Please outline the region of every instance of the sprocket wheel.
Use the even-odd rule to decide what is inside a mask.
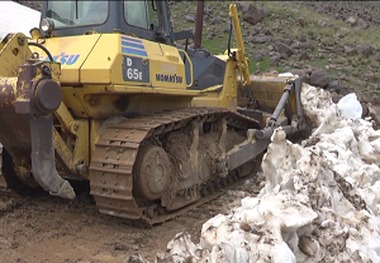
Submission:
[[[144,145],[139,150],[136,161],[134,165],[134,193],[140,197],[149,200],[154,200],[159,199],[169,184],[172,167],[170,159],[166,151],[162,148],[158,146],[152,145]]]

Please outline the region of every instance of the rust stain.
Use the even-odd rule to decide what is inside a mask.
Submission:
[[[17,78],[15,77],[8,78],[0,77],[0,110],[10,110],[14,109],[15,105],[16,98]]]

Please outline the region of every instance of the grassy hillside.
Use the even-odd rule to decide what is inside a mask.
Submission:
[[[280,72],[292,70],[297,73],[303,73],[305,77],[310,77],[311,73],[319,69],[325,70],[325,78],[329,79],[328,90],[344,95],[349,92],[355,91],[361,100],[378,104],[380,103],[380,2],[375,1],[359,2],[332,2],[328,1],[308,2],[304,1],[298,2],[270,1],[252,2],[237,1],[247,52],[251,62],[251,72],[256,74],[275,70]],[[215,54],[225,52],[227,45],[229,24],[228,7],[232,1],[211,1],[206,0],[203,39],[203,46]],[[194,29],[195,21],[196,1],[170,1],[172,23],[176,31],[183,29]],[[38,9],[40,1],[17,1]],[[250,16],[262,15],[262,20],[256,23],[248,23]]]
[[[305,72],[324,68],[331,80],[336,80],[335,91],[345,93],[355,90],[362,100],[380,103],[380,97],[380,28],[379,23],[380,3],[376,2],[357,3],[316,2],[244,2],[238,1],[238,5],[246,47],[251,63],[251,71],[257,73],[275,70],[279,71],[296,70]],[[203,46],[214,53],[222,53],[227,47],[228,31],[229,25],[228,6],[232,1],[206,1],[205,8],[204,33]],[[195,18],[196,2],[173,1],[171,5],[173,25],[177,30],[193,28],[192,18]],[[247,10],[246,5],[254,5],[256,9],[263,10],[266,14],[263,20],[254,25],[244,21]],[[290,56],[276,57],[276,43],[284,44],[292,51]]]

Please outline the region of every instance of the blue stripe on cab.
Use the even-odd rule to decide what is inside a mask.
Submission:
[[[123,40],[122,43],[123,46],[125,47],[129,47],[136,48],[144,50],[145,49],[143,44],[140,44],[127,41]]]
[[[127,47],[122,47],[122,52],[123,54],[136,55],[146,57],[148,56],[145,50],[139,50]]]
[[[142,41],[138,39],[134,38],[126,37],[127,36],[122,36],[122,40],[125,41],[132,41],[133,42],[142,44]]]

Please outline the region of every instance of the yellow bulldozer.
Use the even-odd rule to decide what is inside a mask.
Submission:
[[[257,171],[274,129],[281,125],[289,135],[297,133],[305,128],[300,99],[301,82],[299,78],[274,76],[250,76],[236,5],[229,5],[230,27],[226,51],[220,55],[213,55],[201,46],[204,1],[198,2],[195,32],[189,31],[174,32],[170,21],[168,1],[152,0],[140,1],[45,1],[41,14],[40,28],[33,28],[28,37],[20,33],[10,33],[0,42],[0,141],[4,147],[3,159],[4,187],[20,191],[27,187],[41,187],[52,195],[71,199],[75,198],[75,192],[69,180],[87,180],[100,212],[119,217],[144,221],[150,224],[162,222],[216,196],[222,187],[230,185]],[[234,37],[237,47],[231,48]]]

